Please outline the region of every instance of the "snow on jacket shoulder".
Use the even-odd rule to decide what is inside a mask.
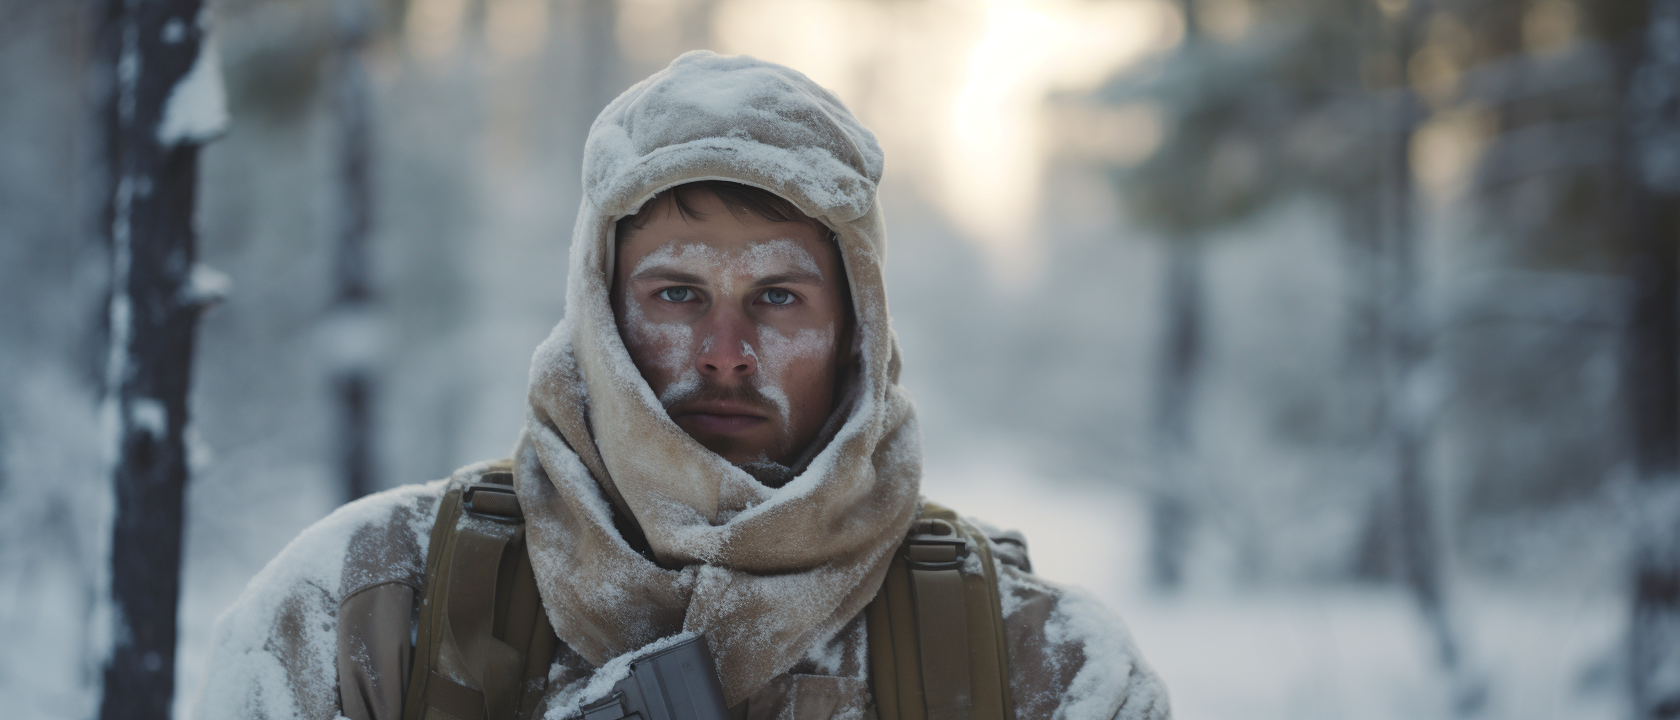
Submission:
[[[1114,720],[1166,720],[1172,716],[1166,687],[1139,652],[1124,624],[1103,604],[1081,591],[1060,586],[998,561],[997,570],[1016,717],[1022,720],[1038,718]]]
[[[423,588],[427,543],[440,499],[451,482],[470,482],[486,464],[459,470],[451,480],[396,488],[346,505],[305,531],[262,571],[218,621],[213,650],[193,717],[203,720],[226,718],[331,720],[341,718],[399,719],[411,653],[412,605]],[[1015,705],[1018,719],[1163,720],[1170,717],[1166,688],[1138,652],[1122,623],[1097,601],[1000,562],[997,566]],[[751,718],[871,720],[877,716],[868,696],[867,635],[861,615],[747,700]],[[544,703],[551,710],[577,705],[594,669],[576,653],[562,645],[549,674],[551,685]],[[367,627],[369,617],[405,619],[398,627]]]
[[[412,605],[414,595],[423,585],[427,544],[447,479],[426,484],[405,486],[372,495],[341,507],[300,534],[256,576],[217,621],[208,665],[193,716],[205,720],[239,719],[262,720],[287,718],[330,720],[341,715],[338,657],[341,632],[367,637],[375,633],[339,624],[340,608],[347,602],[366,598]],[[398,707],[412,641],[406,621],[386,647],[364,649],[370,659],[377,655],[402,666],[395,677],[379,677],[381,696],[393,692]]]

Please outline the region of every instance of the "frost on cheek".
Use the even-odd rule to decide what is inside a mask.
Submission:
[[[626,303],[625,329],[628,341],[638,349],[638,355],[652,360],[658,368],[673,373],[681,372],[693,356],[694,334],[692,328],[683,323],[658,323],[648,320],[639,302],[633,300]]]
[[[689,367],[683,371],[676,381],[667,386],[659,395],[658,399],[662,406],[667,408],[680,401],[699,389],[701,385],[700,375],[695,368]]]
[[[628,341],[637,346],[643,359],[650,360],[660,369],[673,374],[682,373],[691,368],[693,358],[707,347],[697,347],[693,328],[684,323],[658,323],[649,319],[638,301],[633,300],[626,303],[625,329]],[[697,244],[680,245],[669,243],[642,258],[632,270],[632,276],[659,266],[679,268],[688,273],[710,277],[723,262],[722,254],[708,246]],[[711,338],[701,339],[701,345],[708,345]]]
[[[790,338],[771,327],[762,325],[758,327],[759,352],[754,354],[758,362],[757,386],[762,394],[776,404],[778,411],[785,417],[790,413],[790,402],[784,387],[787,371],[794,363],[818,360],[833,352],[834,336],[833,326],[823,330],[801,329]]]
[[[733,298],[736,285],[796,269],[821,278],[822,274],[815,257],[795,240],[782,238],[757,243],[737,252],[724,252],[700,243],[669,243],[648,254],[634,265],[632,276],[664,268],[703,278],[706,285],[715,289],[719,297]],[[659,402],[668,407],[699,388],[702,381],[695,367],[695,357],[712,350],[716,336],[696,337],[693,328],[685,323],[658,323],[650,320],[639,302],[627,303],[624,330],[627,342],[635,346],[639,361],[650,363],[676,379],[660,393]],[[786,372],[793,364],[824,358],[833,352],[835,332],[832,324],[826,329],[802,329],[788,336],[765,324],[757,328],[757,345],[742,339],[741,354],[753,358],[758,367],[753,385],[786,417],[790,402],[784,386]]]

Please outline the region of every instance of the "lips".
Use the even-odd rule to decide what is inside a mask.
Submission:
[[[730,435],[755,429],[768,421],[767,414],[761,408],[745,403],[723,400],[704,401],[680,404],[672,408],[670,414],[674,421],[687,432],[715,435]]]

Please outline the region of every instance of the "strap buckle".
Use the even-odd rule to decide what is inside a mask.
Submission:
[[[518,503],[514,490],[511,486],[492,482],[478,482],[467,486],[463,491],[462,498],[463,509],[470,514],[502,522],[522,522],[523,513]]]
[[[911,570],[956,570],[961,568],[968,555],[967,543],[949,522],[939,519],[921,519],[913,528],[903,547],[904,560]]]

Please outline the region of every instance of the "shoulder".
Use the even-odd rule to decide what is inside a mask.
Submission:
[[[398,487],[346,504],[302,532],[259,572],[217,621],[210,660],[198,706],[199,716],[334,718],[337,714],[336,679],[337,613],[343,600],[361,589],[393,582],[417,585],[423,580],[426,548],[438,503],[450,480]]]
[[[299,587],[310,587],[337,600],[371,584],[387,582],[419,582],[424,571],[424,557],[438,503],[451,480],[441,480],[423,484],[399,486],[343,505],[299,534],[253,579],[235,605],[259,603],[263,597]]]
[[[1076,720],[1167,720],[1171,715],[1166,686],[1143,657],[1121,619],[1104,604],[1083,591],[1049,582],[1031,573],[1020,534],[1002,533],[983,522],[968,517],[965,521],[982,530],[989,539],[997,580],[1010,668],[1010,687],[1018,717]]]

